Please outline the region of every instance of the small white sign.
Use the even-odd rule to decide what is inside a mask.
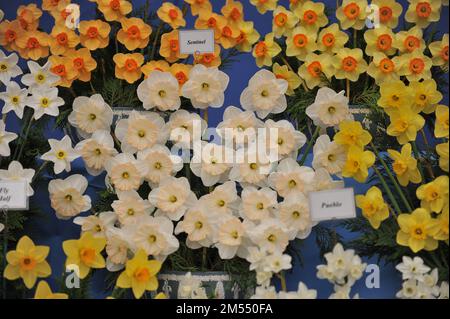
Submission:
[[[28,203],[29,205],[28,197],[26,193],[27,189],[27,183],[24,181],[0,181],[0,210],[28,210]]]
[[[180,54],[191,54],[210,53],[214,53],[214,46],[215,42],[214,37],[214,29],[206,29],[204,30],[179,30],[179,36]]]
[[[356,217],[356,211],[354,193],[353,188],[345,188],[343,189],[336,189],[309,193],[309,201],[311,217],[312,221],[317,222],[328,220],[354,218]]]

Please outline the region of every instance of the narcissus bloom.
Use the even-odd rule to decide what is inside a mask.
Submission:
[[[403,83],[405,82],[398,80],[394,81],[387,81],[380,84],[380,90],[381,96],[377,103],[381,107],[385,109],[388,113],[393,110],[407,108],[411,108],[413,102],[411,98],[412,93],[410,88]]]
[[[449,230],[448,232],[449,226],[449,212],[445,211],[436,218],[436,220],[439,226],[439,228],[438,232],[434,235],[434,239],[448,243],[449,239]]]
[[[262,221],[269,218],[273,218],[278,205],[277,197],[277,193],[273,190],[267,187],[262,188],[258,190],[257,188],[253,187],[245,187],[242,192],[242,202],[239,208],[239,213],[242,218],[247,219],[253,221]]]
[[[146,172],[146,168],[145,164],[137,160],[132,154],[126,153],[120,153],[111,159],[106,163],[105,168],[107,172],[110,179],[111,184],[115,187],[116,190],[123,191],[136,190],[140,187],[143,182]]]
[[[441,0],[407,0],[410,4],[405,14],[405,19],[407,22],[414,23],[421,28],[425,28],[432,22],[439,21],[440,15],[441,4]]]
[[[176,62],[179,59],[184,59],[189,56],[185,54],[180,54],[179,34],[178,30],[174,30],[169,33],[166,33],[161,36],[161,44],[159,53],[170,63]]]
[[[50,43],[49,41],[51,53],[55,55],[64,55],[68,50],[73,49],[77,46],[80,42],[79,36],[72,30],[64,26],[57,25],[53,27],[53,28],[50,34]]]
[[[362,210],[362,214],[369,222],[374,229],[378,229],[380,226],[382,221],[386,220],[389,216],[389,208],[383,198],[381,190],[375,186],[374,186],[369,189],[365,195],[356,195],[356,202],[357,206]]]
[[[97,215],[81,216],[74,218],[73,223],[77,225],[81,226],[81,234],[88,232],[92,234],[95,238],[102,237],[107,237],[107,234],[110,229],[113,228],[117,220],[117,216],[115,212],[107,211],[109,212],[102,212]]]
[[[242,254],[240,247],[245,248],[245,246],[242,246],[243,240],[245,233],[245,228],[243,224],[239,218],[232,216],[221,219],[220,223],[218,226],[217,235],[215,239],[215,247],[218,248],[219,256],[223,259],[231,259],[237,254],[238,256]]]
[[[59,77],[59,81],[55,84],[58,86],[67,87],[71,87],[72,83],[76,78],[78,74],[77,70],[74,68],[73,61],[68,57],[50,56],[49,61],[51,65],[50,71],[55,75]]]
[[[137,156],[138,160],[142,160],[147,167],[147,173],[145,177],[146,180],[149,181],[150,185],[158,185],[165,177],[170,176],[174,176],[179,171],[183,168],[183,162],[181,157],[171,154],[170,150],[164,145],[157,144],[152,147],[139,152],[138,152]]]
[[[169,71],[177,80],[180,87],[180,89],[187,82],[189,78],[189,74],[192,68],[192,65],[177,63],[175,63],[170,66],[170,70]]]
[[[59,77],[54,74],[50,71],[51,67],[51,63],[49,62],[45,63],[45,65],[41,66],[37,63],[33,61],[28,61],[27,64],[30,73],[25,75],[21,78],[21,82],[27,86],[28,86],[30,91],[32,91],[35,89],[41,89],[55,86],[59,79]]]
[[[383,53],[388,56],[390,56],[396,53],[396,49],[394,46],[395,35],[390,28],[383,26],[378,27],[380,28],[368,29],[364,34],[364,38],[367,44],[365,51],[368,56],[373,56],[375,52]]]
[[[53,293],[50,287],[47,282],[43,281],[40,281],[37,286],[34,297],[34,299],[67,299],[69,298],[67,294],[63,293]]]
[[[18,51],[17,39],[22,36],[21,34],[23,31],[18,20],[9,21],[5,20],[0,23],[0,44],[5,50],[12,51]]]
[[[304,27],[295,27],[290,33],[286,40],[287,47],[286,52],[286,56],[294,56],[301,61],[305,60],[306,56],[311,52],[315,52],[317,48],[316,43],[316,31],[312,30],[309,30]]]
[[[448,71],[449,59],[449,36],[447,32],[446,34],[444,34],[441,41],[436,41],[429,44],[429,49],[432,55],[432,57],[433,65],[437,66],[441,66],[443,69],[447,69]]]
[[[0,92],[0,99],[4,101],[4,105],[2,109],[2,114],[6,114],[13,111],[21,120],[23,116],[24,110],[28,103],[28,90],[25,88],[22,89],[17,83],[12,81],[13,82],[6,83],[6,92]]]
[[[156,107],[158,110],[165,111],[171,110],[173,111],[180,108],[181,102],[179,95],[179,84],[176,78],[171,73],[167,72],[154,71],[138,86],[137,93],[139,100],[143,102],[143,107],[148,110]]]
[[[431,78],[431,74],[432,60],[427,56],[422,53],[418,50],[416,50],[411,53],[400,56],[399,59],[401,64],[401,68],[399,70],[399,74],[406,77],[409,81],[419,81],[423,79],[426,80]]]
[[[439,156],[439,164],[440,168],[446,172],[449,172],[449,142],[445,143],[443,143],[436,145],[436,151]]]
[[[97,68],[97,63],[95,59],[91,55],[90,50],[86,48],[82,48],[78,50],[72,50],[66,51],[66,56],[72,61],[73,67],[78,73],[77,79],[84,82],[89,82],[91,79],[91,72]]]
[[[291,158],[281,160],[275,172],[271,173],[269,177],[269,183],[272,188],[276,190],[279,196],[285,198],[291,195],[295,195],[299,193],[307,194],[313,187],[313,182],[316,174],[312,168],[305,166],[300,166],[295,159]]]
[[[449,136],[449,108],[446,106],[442,105],[438,105],[435,112],[436,118],[435,129],[434,133],[437,138],[448,138]]]
[[[223,184],[216,186],[212,192],[201,197],[199,201],[203,206],[203,204],[213,213],[220,217],[223,217],[227,215],[232,215],[236,213],[241,200],[237,193],[236,182],[228,181]]]
[[[273,33],[270,33],[265,36],[264,40],[259,41],[254,47],[252,54],[254,58],[255,56],[257,67],[267,66],[272,66],[272,58],[278,55],[281,51],[281,47],[275,42]]]
[[[80,39],[81,45],[82,45],[92,51],[100,48],[104,48],[108,46],[109,42],[109,36],[111,29],[109,24],[100,20],[91,20],[89,21],[81,21],[79,25]]]
[[[434,112],[438,103],[442,100],[443,96],[437,89],[437,85],[434,79],[429,79],[419,82],[415,81],[409,82],[409,88],[414,95],[413,105],[413,109],[418,113],[422,112],[428,114]]]
[[[294,91],[301,85],[301,81],[298,75],[294,72],[289,69],[288,66],[284,65],[280,65],[277,63],[275,63],[272,68],[272,70],[275,75],[278,79],[283,79],[287,81],[288,83],[288,88],[286,92],[287,95],[294,95]]]
[[[265,127],[269,136],[271,130],[276,131],[278,135],[274,146],[269,143],[270,147],[275,147],[279,158],[291,157],[296,158],[298,150],[306,143],[306,136],[302,133],[296,130],[292,123],[286,120],[274,121],[270,119],[265,122]]]
[[[368,14],[366,10],[368,4],[366,0],[344,0],[341,6],[337,8],[336,12],[336,16],[340,22],[342,30],[346,30],[352,28],[359,30],[363,29],[365,25],[365,21]]]
[[[268,11],[273,11],[276,9],[278,0],[250,0],[250,3],[255,6],[259,13],[262,14],[266,13]]]
[[[175,146],[184,149],[188,149],[192,148],[193,141],[197,139],[196,134],[199,134],[197,138],[201,139],[207,127],[207,124],[205,120],[201,118],[199,114],[189,112],[182,109],[178,110],[171,114],[169,120],[166,125],[169,132],[169,140],[173,142]],[[194,132],[200,132],[195,134]]]
[[[292,11],[287,10],[282,6],[278,6],[273,13],[273,17],[272,30],[277,38],[288,35],[298,22],[299,21],[298,17],[291,12]]]
[[[71,0],[58,0],[54,5],[53,10],[49,11],[50,15],[54,18],[55,22],[55,25],[65,25],[67,21],[73,25],[75,25],[75,23],[76,15],[71,15],[71,11],[70,7],[71,3]]]
[[[42,15],[42,11],[38,8],[36,4],[32,3],[31,4],[25,5],[20,5],[17,10],[17,19],[20,23],[22,29],[26,31],[32,31],[37,30],[37,29],[39,25],[39,20]]]
[[[372,141],[372,137],[370,133],[363,128],[360,122],[347,120],[340,123],[339,126],[339,132],[334,136],[334,140],[337,144],[342,145],[346,147],[351,147],[353,146],[362,149],[368,144]]]
[[[89,273],[91,269],[100,269],[105,267],[105,261],[101,254],[105,247],[106,243],[106,239],[102,237],[95,238],[91,233],[87,232],[82,235],[80,239],[76,240],[67,240],[63,242],[63,250],[67,257],[65,264],[67,268],[73,265],[78,266],[79,271],[78,275],[80,279],[84,279]]]
[[[360,74],[365,72],[368,66],[366,62],[363,57],[363,51],[360,49],[352,49],[344,48],[338,51],[334,59],[335,75],[336,79],[347,79],[353,82],[358,81]]]
[[[306,57],[304,62],[301,66],[298,71],[300,78],[304,80],[308,88],[312,89],[316,87],[326,85],[323,76],[330,80],[334,74],[335,70],[333,64],[333,56],[326,53],[318,55],[313,53],[309,53]]]
[[[157,10],[157,14],[160,19],[165,22],[169,24],[172,28],[172,29],[176,29],[180,27],[184,27],[186,26],[186,22],[184,18],[183,13],[178,7],[173,4],[169,2],[163,2],[162,6]]]
[[[312,228],[315,224],[312,222],[309,207],[308,201],[306,197],[302,192],[298,194],[292,195],[287,197],[279,204],[277,209],[276,214],[282,223],[295,232],[295,238],[304,239],[310,235]]]
[[[240,34],[238,27],[232,26],[227,24],[223,27],[220,30],[219,36],[217,40],[216,40],[224,49],[228,49],[235,46],[236,44],[237,38]]]
[[[3,274],[6,279],[11,280],[15,280],[19,278],[22,278],[25,285],[29,290],[35,285],[37,278],[45,278],[50,276],[52,272],[50,266],[46,260],[50,250],[49,246],[36,246],[32,240],[27,236],[23,236],[18,242],[15,250],[9,251],[6,255],[7,264]]]
[[[238,26],[239,25],[244,22],[244,16],[243,5],[241,2],[232,0],[226,0],[226,4],[221,8],[221,13],[222,13],[224,17],[228,19],[230,25]]]
[[[140,48],[139,49],[146,47],[149,42],[149,39],[152,32],[150,25],[146,24],[142,19],[133,17],[131,18],[125,18],[121,20],[121,28],[117,34],[117,39],[120,43],[124,44],[126,48],[130,51]]]
[[[391,58],[387,57],[384,53],[376,52],[375,51],[372,61],[368,67],[367,72],[372,78],[374,78],[376,83],[380,84],[384,82],[392,82],[396,81],[400,79],[398,72],[400,68],[400,58],[398,57]]]
[[[411,144],[407,143],[402,147],[401,152],[392,149],[388,149],[388,155],[393,159],[392,168],[396,175],[399,182],[401,186],[407,186],[410,182],[416,184],[420,183],[422,181],[422,177],[418,169],[417,165],[417,161],[412,155],[412,149]]]
[[[300,24],[307,29],[317,31],[322,27],[328,24],[328,19],[325,13],[325,4],[320,2],[306,1],[294,11],[296,15],[300,20]]]
[[[125,225],[136,224],[142,221],[141,217],[148,216],[153,212],[154,208],[148,201],[141,198],[137,191],[117,191],[118,200],[113,201],[111,205],[121,225]]]
[[[127,0],[98,0],[97,4],[99,9],[103,14],[107,22],[108,21],[121,21],[128,14],[132,11],[132,4]]]
[[[38,31],[31,31],[23,33],[16,41],[19,50],[20,55],[25,59],[39,60],[41,58],[46,58],[49,54],[49,50],[50,40],[48,34]]]
[[[142,74],[141,66],[144,62],[144,58],[142,54],[138,53],[126,54],[119,53],[114,55],[113,59],[115,63],[115,74],[118,79],[123,79],[127,81],[127,82],[131,84],[137,81],[141,78]]]
[[[53,11],[53,10],[57,9],[58,5],[61,0],[43,0],[42,3],[42,9],[46,11]]]
[[[72,148],[72,142],[69,136],[65,135],[61,140],[49,139],[48,142],[50,144],[51,150],[47,152],[41,156],[41,159],[51,161],[55,164],[54,169],[55,174],[58,174],[64,171],[70,172],[71,168],[70,162],[81,156]]]
[[[148,77],[153,71],[168,72],[170,71],[170,66],[167,61],[163,60],[153,60],[146,63],[146,64],[141,67],[141,69],[145,76],[145,78],[149,78]]]
[[[197,204],[196,206],[188,210],[185,215],[182,221],[178,222],[178,223],[175,229],[175,234],[186,233],[187,235],[186,242],[186,246],[191,249],[197,249],[203,247],[208,247],[212,245],[216,226],[213,219],[214,217],[207,212],[205,208]]]
[[[443,175],[436,178],[436,179],[429,183],[422,185],[417,189],[416,194],[418,199],[421,200],[421,207],[425,209],[430,212],[440,213],[444,207],[448,206],[449,200],[448,196],[449,194],[449,176]]]
[[[257,42],[260,37],[260,35],[256,29],[254,27],[254,23],[251,21],[247,21],[239,23],[239,30],[240,34],[239,35],[236,39],[236,49],[243,52],[251,52],[252,50],[252,45]]]
[[[62,98],[58,96],[58,88],[47,88],[40,90],[34,90],[28,100],[28,106],[34,109],[34,119],[37,120],[46,114],[50,116],[59,116],[59,107],[65,104],[65,102]]]
[[[429,251],[435,250],[438,246],[438,241],[432,237],[439,231],[439,226],[435,219],[432,218],[429,212],[422,208],[418,208],[410,214],[403,214],[399,215],[397,220],[400,227],[400,229],[397,234],[397,243],[402,246],[410,247],[415,254],[423,249]]]
[[[423,38],[423,31],[419,27],[415,26],[410,29],[406,31],[401,31],[396,34],[395,42],[394,46],[398,49],[400,53],[410,53],[416,50],[422,52],[425,50],[426,46],[425,42]]]
[[[312,165],[315,170],[317,170],[321,168],[326,169],[327,172],[332,175],[340,175],[343,167],[346,161],[346,150],[343,146],[339,145],[335,142],[330,141],[330,139],[328,135],[325,134],[318,137],[314,146],[313,151],[314,155]]]
[[[348,151],[347,156],[346,162],[343,168],[342,175],[345,177],[350,177],[363,184],[367,179],[368,175],[368,170],[375,162],[375,156],[372,152],[364,150],[356,146],[351,146]]]
[[[211,12],[207,12],[209,13],[204,13],[199,15],[195,22],[195,28],[198,29],[209,29],[214,30],[214,36],[217,41],[220,38],[222,30],[226,25],[227,27],[228,22],[226,18],[218,14]]]
[[[327,53],[335,53],[342,49],[348,41],[349,37],[345,32],[341,31],[337,23],[334,23],[329,26],[321,30],[318,36],[317,45],[317,49],[322,52]]]
[[[390,124],[387,129],[387,133],[388,135],[396,137],[399,143],[403,145],[411,141],[415,141],[418,131],[423,128],[425,122],[424,118],[412,110],[407,108],[400,109],[394,110],[389,113],[390,119]]]
[[[201,64],[207,67],[218,67],[222,64],[220,53],[221,53],[221,49],[220,45],[216,44],[214,46],[214,52],[212,53],[203,53],[194,55],[194,64]]]
[[[6,126],[5,124],[2,120],[0,123],[0,155],[5,157],[10,156],[11,152],[9,145],[9,143],[16,139],[19,136],[15,133],[6,131]]]
[[[384,25],[392,29],[396,28],[398,24],[399,18],[402,13],[403,9],[402,5],[395,0],[373,0],[370,4],[378,6],[379,10],[379,20],[380,24]]]
[[[191,10],[192,15],[195,16],[202,14],[210,13],[212,10],[212,6],[209,0],[185,0],[186,3],[190,4]]]

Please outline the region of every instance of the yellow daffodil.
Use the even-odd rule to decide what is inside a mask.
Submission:
[[[185,2],[189,4],[191,8],[191,12],[193,16],[196,16],[200,14],[206,14],[212,12],[212,6],[209,0],[185,0]]]
[[[169,298],[165,295],[167,294],[165,294],[161,292],[162,293],[158,293],[154,298],[155,299],[167,299]]]
[[[18,242],[15,250],[9,251],[6,255],[7,264],[3,274],[6,279],[11,280],[15,280],[19,278],[22,278],[25,285],[30,290],[35,284],[37,278],[45,278],[51,276],[51,270],[50,266],[46,260],[50,250],[49,246],[36,246],[32,240],[27,236],[23,236]]]
[[[349,37],[345,32],[341,31],[338,24],[335,23],[321,30],[318,36],[317,45],[317,49],[322,52],[327,53],[335,53],[342,49],[348,41]]]
[[[409,87],[404,84],[404,82],[398,80],[396,81],[387,81],[380,84],[380,97],[378,101],[378,105],[383,108],[388,113],[393,110],[405,108],[411,108],[413,103],[411,97],[412,93]]]
[[[360,30],[364,28],[367,15],[366,9],[368,5],[367,0],[343,0],[342,5],[336,9],[336,16],[340,22],[341,28],[344,30],[351,28],[358,30]]]
[[[378,13],[379,15],[379,21],[381,25],[384,25],[392,29],[396,28],[398,24],[399,18],[402,13],[403,9],[402,5],[394,0],[373,0],[370,4],[377,6],[379,9]]]
[[[442,170],[446,172],[449,172],[449,142],[445,142],[447,143],[443,143],[436,145],[436,151],[439,157],[439,165]]]
[[[372,136],[368,131],[364,130],[360,122],[356,121],[347,120],[339,123],[339,130],[334,137],[334,141],[338,144],[349,148],[353,146],[362,149],[368,144],[372,141]]]
[[[106,244],[106,239],[102,237],[94,237],[91,232],[86,232],[77,240],[67,240],[63,242],[63,250],[67,257],[65,264],[67,268],[70,265],[74,265],[78,267],[80,279],[84,279],[89,273],[91,268],[99,269],[105,267],[105,261],[101,254]]]
[[[392,149],[388,149],[388,155],[393,159],[392,168],[396,175],[399,182],[401,186],[407,186],[410,182],[416,184],[420,183],[422,181],[422,177],[417,167],[417,161],[412,155],[412,149],[411,144],[407,143],[402,147],[401,152]]]
[[[178,30],[173,30],[172,32],[163,34],[161,37],[161,44],[159,53],[170,63],[175,62],[180,59],[184,59],[189,56],[185,54],[180,54],[179,35]]]
[[[148,257],[144,250],[140,249],[131,260],[127,261],[125,270],[122,272],[117,280],[117,286],[121,288],[131,288],[136,299],[141,298],[145,291],[155,291],[158,287],[158,280],[156,276],[161,268],[161,262],[156,260],[148,260]]]
[[[448,197],[449,193],[449,176],[443,175],[436,178],[436,179],[429,183],[422,185],[417,189],[416,194],[418,199],[421,200],[421,207],[425,209],[430,212],[440,213],[444,207],[448,205],[449,199]]]
[[[364,183],[368,176],[368,171],[371,166],[375,163],[375,155],[370,151],[365,151],[359,147],[355,146],[351,146],[348,150],[346,162],[345,162],[342,173],[342,176],[355,179],[358,183]]]
[[[260,35],[256,29],[254,27],[254,23],[251,21],[246,21],[239,23],[238,27],[240,33],[239,35],[236,39],[236,49],[237,49],[242,52],[251,52],[253,44],[257,42],[260,37]]]
[[[52,30],[50,37],[51,37],[50,41],[50,45],[51,53],[55,55],[63,55],[69,50],[75,48],[79,44],[80,40],[78,35],[73,31],[64,26],[60,26],[56,25]]]
[[[71,4],[71,0],[58,0],[53,9],[53,10],[49,11],[50,15],[51,14],[55,21],[55,25],[63,25],[67,22],[71,15],[71,11],[69,5]],[[74,17],[72,17],[71,23],[74,23]]]
[[[425,122],[424,118],[412,110],[407,108],[403,108],[401,109],[397,109],[390,111],[389,115],[390,117],[390,124],[387,129],[387,133],[388,135],[396,137],[398,142],[402,145],[407,143],[411,141],[415,141],[418,131],[423,128]]]
[[[439,21],[440,15],[441,4],[441,0],[408,0],[410,3],[408,8],[405,14],[405,20],[408,22],[413,23],[422,28],[426,28],[431,22]]]
[[[292,95],[294,94],[294,90],[298,88],[300,86],[301,82],[300,78],[299,77],[296,73],[292,71],[285,65],[282,66],[277,63],[274,63],[272,71],[278,79],[283,79],[287,81],[288,83],[288,89],[286,93],[288,95]]]
[[[76,78],[81,81],[85,82],[89,82],[91,79],[91,72],[96,69],[97,63],[95,59],[91,55],[90,51],[86,47],[78,50],[71,50],[66,52],[67,58],[72,61],[73,68],[78,74]]]
[[[368,65],[367,73],[373,78],[374,78],[376,83],[380,84],[384,82],[391,82],[396,81],[400,79],[398,72],[400,66],[400,62],[398,57],[391,58],[387,57],[384,53],[375,52],[373,56],[373,61]]]
[[[334,58],[335,75],[336,79],[347,79],[353,82],[358,81],[360,74],[366,72],[368,66],[366,62],[363,57],[363,51],[360,49],[354,49],[344,48],[339,50]]]
[[[163,2],[163,3],[159,9],[157,10],[157,14],[160,19],[168,24],[173,28],[171,29],[177,29],[180,27],[184,27],[186,26],[186,22],[184,18],[183,13],[177,6],[169,2]]]
[[[437,233],[439,229],[438,223],[431,217],[429,212],[422,208],[418,208],[410,214],[400,214],[397,219],[400,229],[397,234],[397,243],[402,246],[410,247],[415,254],[423,249],[429,251],[435,250],[438,246],[438,241],[433,238]]]
[[[362,210],[362,214],[369,222],[374,229],[378,229],[380,226],[382,221],[386,220],[389,216],[389,208],[383,198],[381,190],[375,186],[374,186],[369,189],[365,195],[356,195],[356,202],[357,206]]]
[[[19,49],[19,53],[23,59],[27,59],[38,60],[42,58],[46,58],[49,54],[49,48],[51,41],[49,35],[43,32],[37,31],[30,31],[28,32],[20,33],[20,37],[18,37],[16,43]]]
[[[442,100],[443,96],[437,89],[437,84],[433,79],[429,79],[421,82],[414,81],[410,82],[409,87],[412,94],[414,94],[413,107],[416,113],[423,112],[429,114],[435,111],[437,104]]]
[[[37,29],[39,25],[39,19],[40,19],[42,15],[42,11],[38,8],[36,4],[32,3],[31,4],[25,5],[20,5],[17,10],[17,19],[20,23],[21,26],[23,30],[28,31],[32,31],[37,30]]]
[[[109,24],[100,20],[92,20],[90,21],[81,21],[79,25],[80,39],[81,45],[82,45],[92,51],[100,48],[104,48],[108,46],[109,42],[109,36],[111,29]]]
[[[290,10],[294,12],[302,5],[303,5],[304,1],[305,0],[289,0],[289,6]]]
[[[226,0],[226,1],[225,5],[221,8],[221,12],[223,16],[227,19],[229,24],[235,26],[239,26],[243,21],[244,23],[244,16],[243,5],[241,2],[232,0]]]
[[[396,49],[394,45],[395,36],[391,29],[385,26],[380,26],[379,28],[369,29],[364,33],[364,38],[367,44],[366,50],[365,51],[367,55],[372,56],[377,52],[383,53],[388,56],[390,56],[396,53]]]
[[[11,21],[5,20],[0,23],[0,46],[1,46],[8,51],[19,51],[19,49],[16,42],[23,32],[21,28],[18,20]]]
[[[170,68],[170,72],[177,80],[181,88],[188,80],[189,73],[192,68],[192,65],[182,64],[174,63],[176,64],[171,65]]]
[[[63,293],[53,293],[50,287],[47,282],[43,281],[40,281],[37,286],[34,297],[34,299],[68,299],[68,295]]]
[[[325,13],[325,4],[320,2],[306,1],[294,11],[300,20],[300,24],[304,27],[310,30],[317,31],[322,27],[326,26],[328,23],[328,19]]]
[[[423,31],[418,27],[416,26],[406,31],[401,31],[396,34],[395,38],[395,42],[394,46],[398,49],[400,53],[410,53],[416,50],[423,52],[426,46],[423,37]]]
[[[222,16],[212,12],[206,12],[208,13],[200,14],[198,17],[195,22],[195,28],[198,29],[210,29],[214,30],[214,36],[216,40],[220,38],[222,29],[222,28],[226,27],[228,22],[226,18]]]
[[[316,38],[317,32],[309,30],[303,27],[295,27],[285,41],[287,46],[286,51],[286,55],[290,57],[293,56],[297,57],[300,61],[304,61],[307,55],[312,52],[316,51],[317,47],[316,42]]]
[[[254,47],[252,54],[256,61],[257,67],[268,66],[272,66],[272,58],[278,55],[281,51],[281,47],[275,42],[273,33],[270,33],[265,36],[264,40],[259,41]]]
[[[429,44],[429,49],[432,55],[432,59],[433,65],[437,66],[441,66],[443,69],[448,71],[449,61],[449,34],[447,33],[445,34],[444,34],[441,41],[436,41]]]
[[[298,71],[300,78],[304,80],[308,88],[312,89],[318,86],[322,86],[325,84],[324,77],[330,80],[334,73],[334,68],[332,62],[332,56],[326,53],[318,55],[313,53],[309,53],[306,57],[304,63],[300,67]]]
[[[263,14],[267,12],[268,11],[274,11],[277,6],[277,4],[278,0],[250,0],[250,3],[256,7],[257,11],[261,14]]]
[[[238,28],[234,26],[230,25],[227,24],[221,28],[217,41],[224,49],[228,49],[233,47],[236,45],[238,36],[240,35],[240,32]]]
[[[446,241],[447,245],[449,242],[449,214],[448,210],[444,212],[437,217],[436,220],[439,226],[439,229],[434,236],[434,239],[441,241]]]
[[[278,6],[273,13],[273,17],[272,30],[276,37],[278,38],[283,36],[287,36],[299,21],[298,17],[292,12],[288,10],[282,6]]]
[[[134,18],[122,19],[121,24],[122,28],[118,31],[117,35],[117,39],[120,43],[124,44],[127,49],[131,51],[137,49],[141,49],[147,46],[152,31],[151,27],[141,19],[132,17]]]
[[[432,60],[418,50],[416,50],[411,53],[400,56],[401,66],[399,73],[401,76],[405,76],[410,81],[419,81],[423,79],[426,80],[431,78],[431,74]]]
[[[135,82],[141,78],[142,74],[141,66],[144,62],[144,58],[141,53],[127,54],[123,54],[119,53],[114,55],[113,60],[115,63],[115,74],[118,79],[122,79],[126,80],[130,84]]]
[[[98,3],[98,9],[102,12],[104,16],[106,21],[121,21],[128,14],[132,11],[132,3],[127,0],[98,0],[97,5]]]
[[[142,65],[141,69],[144,74],[145,78],[146,78],[154,71],[169,72],[170,68],[170,66],[167,61],[163,60],[152,60],[154,61],[150,61],[143,66]]]
[[[221,55],[220,57],[221,48],[217,43],[214,47],[215,49],[214,53],[206,53],[196,54],[194,57],[194,64],[200,64],[204,65],[208,67],[217,67],[221,65]]]
[[[60,77],[60,79],[57,84],[58,86],[67,87],[71,87],[72,83],[78,75],[77,71],[74,67],[73,63],[71,59],[67,57],[54,56],[50,56],[49,60],[51,65],[50,71],[54,74]]]

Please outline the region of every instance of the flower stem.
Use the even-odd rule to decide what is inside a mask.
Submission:
[[[285,276],[283,271],[276,275],[280,280],[281,287],[282,291],[287,292],[287,286]]]
[[[44,161],[38,169],[32,179],[31,184],[34,183],[39,176],[39,175],[50,162],[48,161]]]
[[[315,141],[319,135],[320,131],[320,128],[321,127],[317,126],[313,134],[313,135],[308,143],[304,153],[301,158],[298,165],[303,166],[307,158],[308,154],[312,147]]]
[[[3,241],[3,271],[5,271],[7,264],[6,256],[8,251],[8,214],[6,209],[2,209],[3,212],[5,217],[4,220]],[[1,276],[3,277],[2,284],[3,295],[3,299],[6,299],[7,295],[6,283],[6,279],[5,276]]]
[[[152,45],[152,49],[150,57],[150,61],[152,61],[153,60],[156,53],[156,47],[158,39],[163,27],[163,22],[161,22],[157,29],[154,40]]]
[[[384,178],[379,171],[374,165],[373,168],[384,188],[391,202],[394,207],[394,211],[397,215],[402,213],[399,205],[388,186]]]
[[[207,247],[203,247],[202,256],[202,271],[206,271],[207,269]]]
[[[16,160],[20,162],[20,161],[24,148],[27,139],[33,122],[33,116],[31,116],[25,131],[25,135],[24,136],[22,140],[21,138],[21,143],[20,147]]]
[[[350,102],[350,83],[349,79],[346,79],[346,95]]]

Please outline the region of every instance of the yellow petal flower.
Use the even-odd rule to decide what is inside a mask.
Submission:
[[[43,281],[40,281],[37,287],[35,292],[34,299],[68,299],[68,295],[63,293],[54,293],[52,292],[50,287],[47,282]]]
[[[340,22],[341,28],[344,30],[351,28],[358,30],[364,29],[365,24],[365,20],[367,16],[367,12],[366,9],[368,5],[367,0],[344,0],[341,6],[337,8],[336,12],[336,16]]]
[[[351,146],[348,151],[347,156],[346,162],[343,169],[342,176],[352,178],[361,183],[365,182],[368,176],[368,169],[374,164],[375,160],[375,156],[372,152],[364,150],[356,146]]]
[[[342,145],[348,148],[352,146],[355,146],[362,149],[363,147],[371,142],[372,138],[371,134],[368,131],[364,130],[360,122],[347,120],[340,123],[339,128],[339,132],[334,136],[334,140],[337,144]]]
[[[380,24],[384,25],[392,29],[396,28],[398,24],[399,18],[403,10],[403,6],[394,0],[373,0],[370,4],[377,6],[379,9],[379,20]]]
[[[281,51],[281,47],[275,42],[273,33],[270,33],[265,36],[264,40],[259,41],[255,46],[252,53],[256,60],[257,67],[268,66],[272,66],[272,58],[278,55]]]
[[[429,183],[422,185],[417,189],[416,194],[418,199],[421,200],[421,207],[431,212],[439,213],[448,205],[449,199],[448,197],[449,193],[449,177],[444,175],[438,177],[433,181]]]
[[[401,109],[395,109],[389,113],[390,119],[390,124],[387,129],[387,133],[388,135],[396,137],[398,141],[401,145],[405,144],[411,141],[415,141],[418,131],[423,128],[425,122],[424,118],[412,110],[407,108]]]
[[[115,74],[118,79],[122,79],[126,80],[130,84],[135,82],[141,78],[142,74],[141,67],[144,61],[144,57],[140,53],[128,54],[123,54],[119,53],[114,55],[113,59],[115,63]]]
[[[447,70],[448,73],[449,57],[449,36],[447,32],[446,34],[444,34],[441,41],[436,41],[429,44],[429,49],[432,55],[432,57],[433,65],[437,66],[441,66],[443,70]]]
[[[80,39],[81,45],[82,45],[90,50],[95,50],[101,48],[105,48],[109,43],[109,36],[111,29],[109,24],[100,20],[92,20],[90,21],[81,21],[79,25]]]
[[[148,45],[150,36],[152,32],[152,28],[141,19],[132,17],[134,18],[122,19],[121,24],[122,28],[118,31],[117,35],[117,39],[120,43],[124,44],[127,49],[131,51],[138,49],[142,49]]]
[[[435,129],[434,133],[437,138],[448,138],[449,136],[449,110],[448,106],[440,105],[439,104],[436,108],[435,113],[436,116]]]
[[[389,209],[383,198],[381,190],[375,186],[374,186],[369,189],[365,195],[356,195],[356,201],[357,207],[361,208],[363,216],[368,219],[369,222],[374,229],[378,229],[380,226],[382,221],[386,220],[389,216]]]
[[[417,184],[422,181],[422,177],[417,167],[417,161],[412,155],[412,151],[411,144],[407,143],[401,148],[401,153],[392,149],[388,149],[388,153],[393,160],[392,167],[396,175],[399,182],[401,186],[407,186],[410,182]]]
[[[439,164],[440,168],[446,172],[449,172],[449,142],[445,143],[444,143],[436,145],[436,151],[439,156]]]
[[[334,57],[335,76],[338,79],[347,79],[353,82],[358,81],[360,74],[366,72],[368,66],[366,62],[363,57],[363,53],[361,49],[353,49],[343,48],[337,52],[337,53]]]

